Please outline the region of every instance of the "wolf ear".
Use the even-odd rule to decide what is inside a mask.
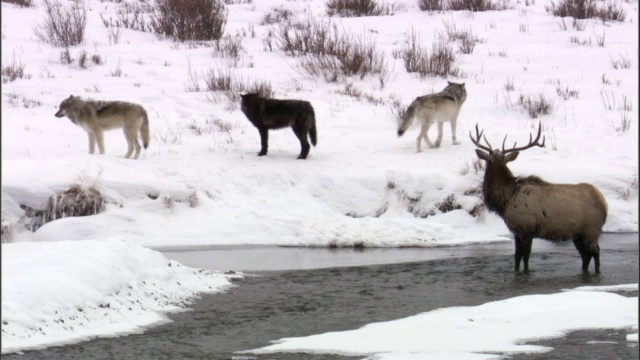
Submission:
[[[72,95],[70,95],[69,99],[73,99],[75,97]]]
[[[460,86],[463,87],[465,86],[465,83],[461,83]]]
[[[448,85],[453,85],[453,83],[449,81],[447,81]]]

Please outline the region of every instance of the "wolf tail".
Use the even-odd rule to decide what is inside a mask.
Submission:
[[[316,127],[315,114],[312,108],[311,110],[311,114],[309,115],[311,119],[311,125],[309,129],[309,137],[313,146],[316,146],[317,142],[317,131]]]
[[[147,149],[149,144],[150,138],[149,123],[148,116],[146,110],[142,109],[143,122],[140,130],[144,149]]]
[[[410,127],[413,122],[416,109],[418,105],[418,99],[411,103],[411,104],[406,111],[404,116],[403,117],[401,126],[398,129],[397,133],[399,137],[403,135],[406,130]]]

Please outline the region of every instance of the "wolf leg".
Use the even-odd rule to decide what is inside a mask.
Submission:
[[[132,134],[132,138],[135,149],[135,152],[134,159],[138,159],[141,152],[141,146],[138,140],[137,132],[135,132]]]
[[[258,156],[263,156],[267,154],[268,148],[268,129],[266,128],[258,128],[261,140],[261,149],[259,153],[258,152]]]
[[[140,127],[135,127],[130,129],[129,128],[128,141],[131,145],[132,143],[135,150],[135,152],[134,159],[138,159],[141,151],[141,146],[138,140],[138,135],[140,132]]]
[[[443,135],[443,125],[445,125],[441,122],[437,122],[438,134],[435,144],[435,147],[438,148],[440,147],[442,141]]]
[[[457,122],[458,112],[456,112],[456,113],[450,121],[451,125],[452,137],[452,141],[454,145],[459,145],[460,143],[457,139],[456,129],[457,127]]]
[[[125,155],[124,154],[124,158],[129,158],[133,152],[134,149],[131,137],[131,129],[129,129],[125,127],[123,130],[127,143],[128,149]]]
[[[97,129],[99,130],[94,131],[95,137],[100,154],[104,154],[105,150],[104,145],[103,131],[101,129]]]
[[[308,155],[310,149],[310,145],[307,138],[308,131],[309,130],[303,127],[294,127],[296,126],[292,127],[292,128],[295,134],[299,140],[301,145],[301,151],[298,157],[298,159],[306,159]]]
[[[421,152],[421,148],[420,143],[422,138],[425,138],[424,139],[427,144],[429,148],[433,148],[434,146],[431,142],[428,136],[428,131],[431,125],[431,121],[424,121],[426,122],[422,122],[421,129],[419,135],[417,139],[417,152]]]
[[[89,144],[89,153],[94,155],[96,142],[95,137],[93,133],[89,132],[88,134]]]

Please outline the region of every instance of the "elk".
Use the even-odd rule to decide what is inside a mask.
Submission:
[[[591,259],[594,258],[596,274],[600,272],[599,237],[607,217],[608,206],[604,197],[596,187],[588,183],[570,184],[556,184],[547,182],[536,176],[520,177],[514,176],[506,164],[516,159],[521,151],[537,146],[544,147],[544,136],[540,144],[541,123],[534,141],[531,133],[528,145],[520,147],[505,148],[506,134],[501,149],[493,149],[476,123],[476,139],[469,133],[471,140],[477,148],[476,155],[487,163],[483,181],[483,190],[484,202],[488,209],[501,217],[514,236],[515,246],[515,271],[519,271],[522,259],[524,264],[524,271],[527,272],[533,237],[556,241],[572,240],[582,259],[582,270],[587,273]],[[487,146],[480,144],[481,138],[486,142]]]

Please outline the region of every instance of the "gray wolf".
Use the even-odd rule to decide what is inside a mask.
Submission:
[[[461,107],[465,100],[467,95],[465,87],[465,83],[458,83],[448,82],[448,85],[441,92],[417,97],[410,105],[405,113],[397,133],[400,138],[410,126],[416,117],[421,125],[421,129],[417,139],[417,152],[421,152],[421,140],[424,139],[430,148],[439,147],[441,143],[443,135],[443,126],[444,122],[450,122],[451,126],[453,145],[461,144],[457,141],[456,134],[457,119]],[[434,146],[431,142],[428,136],[428,130],[435,121],[438,126],[438,136]]]
[[[270,99],[262,97],[259,94],[253,93],[241,95],[241,110],[252,124],[258,129],[261,140],[261,149],[257,156],[263,156],[267,154],[268,148],[268,131],[271,129],[277,129],[291,127],[301,144],[301,151],[297,159],[306,159],[310,150],[310,146],[307,136],[315,147],[317,143],[317,133],[314,108],[309,102],[300,100],[288,100]]]
[[[135,149],[134,159],[138,159],[141,151],[141,147],[137,135],[141,136],[144,148],[147,149],[149,144],[149,124],[147,112],[141,105],[120,101],[104,101],[84,100],[77,96],[72,95],[60,103],[59,109],[55,116],[59,118],[66,116],[75,124],[87,131],[89,138],[89,153],[94,154],[96,142],[101,155],[104,154],[104,148],[103,131],[122,128],[128,145],[128,150],[124,157],[129,158]]]
[[[544,147],[544,138],[540,144],[541,124],[535,141],[530,137],[529,144],[521,147],[505,148],[506,136],[503,142],[502,150],[492,148],[484,137],[487,146],[480,144],[482,134],[476,125],[476,139],[469,134],[476,147],[476,155],[487,163],[483,183],[483,192],[484,202],[489,210],[497,213],[504,221],[509,230],[513,233],[515,242],[515,271],[519,270],[520,262],[524,259],[524,270],[527,272],[533,237],[555,241],[572,240],[582,259],[582,271],[587,272],[591,259],[594,258],[596,274],[600,272],[600,258],[599,237],[608,214],[608,205],[601,192],[594,186],[588,183],[570,184],[556,184],[547,182],[536,176],[514,177],[506,163],[516,160],[520,152],[535,146]]]

